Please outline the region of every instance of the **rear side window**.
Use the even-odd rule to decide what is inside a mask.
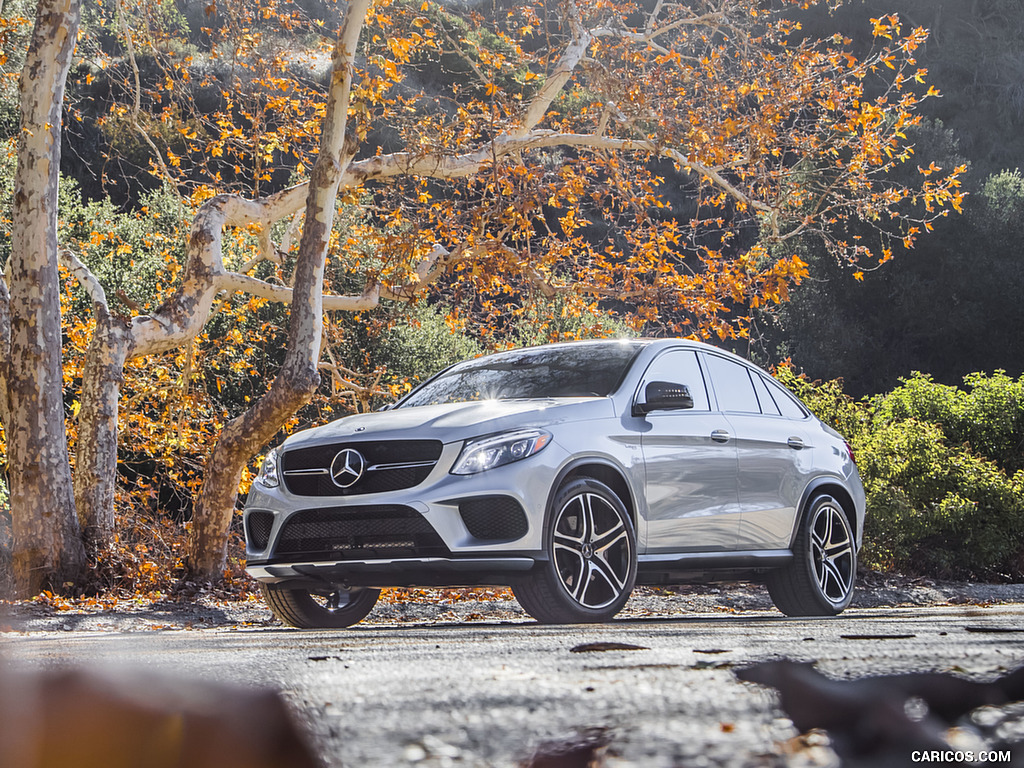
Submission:
[[[707,355],[707,359],[711,380],[718,400],[719,410],[728,412],[751,413],[762,413],[747,367],[732,361],[713,355]]]
[[[779,407],[772,396],[763,377],[753,372],[751,375],[762,413],[769,415],[780,416],[781,412]]]

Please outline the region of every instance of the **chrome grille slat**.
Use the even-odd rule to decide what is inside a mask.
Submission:
[[[300,496],[350,496],[401,490],[415,486],[424,481],[439,460],[443,446],[439,440],[415,440],[405,441],[393,440],[389,441],[345,441],[288,450],[282,454],[282,473],[285,486],[290,493]],[[345,449],[357,450],[364,458],[368,465],[361,477],[349,487],[340,487],[331,477],[331,466],[335,456]]]

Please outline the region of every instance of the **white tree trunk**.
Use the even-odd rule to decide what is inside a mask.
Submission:
[[[115,529],[114,507],[117,478],[119,400],[125,361],[130,347],[130,336],[124,319],[110,314],[104,305],[96,313],[96,328],[88,349],[82,379],[74,489],[79,521],[86,546],[99,548],[112,543]]]
[[[80,20],[79,0],[40,0],[34,30],[20,82],[22,124],[18,142],[18,164],[15,178],[9,289],[10,351],[6,375],[8,413],[5,428],[8,450],[10,493],[13,520],[15,580],[20,594],[34,594],[47,587],[59,588],[80,578],[86,560],[76,515],[66,438],[61,357],[61,330],[56,225],[63,96]]]

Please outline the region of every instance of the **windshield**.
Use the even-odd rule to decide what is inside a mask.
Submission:
[[[482,400],[502,400],[532,398],[607,396],[618,386],[630,362],[641,347],[641,342],[624,342],[617,343],[585,343],[518,350],[489,356],[457,365],[428,381],[402,401],[398,407],[409,407]]]

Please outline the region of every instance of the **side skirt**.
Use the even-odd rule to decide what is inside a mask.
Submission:
[[[637,584],[647,585],[670,584],[682,582],[698,582],[703,583],[749,579],[760,580],[766,572],[789,564],[793,559],[793,553],[788,550],[764,550],[737,552],[648,554],[638,556],[638,567]]]

